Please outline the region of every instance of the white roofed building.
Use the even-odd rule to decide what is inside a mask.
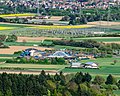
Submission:
[[[51,55],[50,55],[46,57],[52,58],[56,58],[54,57],[61,58],[70,58],[74,56],[72,56],[68,53],[63,51],[57,51]]]
[[[81,67],[81,63],[79,62],[71,62],[71,66],[69,67],[74,68],[80,68]]]
[[[87,62],[86,64],[85,62],[84,68],[85,68],[98,69],[99,68],[98,64],[97,64],[93,62]]]

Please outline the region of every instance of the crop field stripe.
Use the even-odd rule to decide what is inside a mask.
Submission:
[[[35,14],[25,13],[23,14],[8,14],[0,15],[0,17],[10,17],[23,16],[35,16]]]
[[[30,69],[35,68],[62,68],[68,66],[66,65],[51,65],[43,64],[45,65],[41,64],[10,64],[6,63],[8,64],[1,64],[0,67],[12,67],[17,68],[15,67],[19,68],[17,67],[22,68],[32,68]]]

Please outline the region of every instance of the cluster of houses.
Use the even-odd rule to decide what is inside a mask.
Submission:
[[[88,62],[84,64],[80,64],[82,63],[76,61],[76,59],[82,60],[94,58],[92,55],[88,55],[77,53],[79,52],[74,53],[70,51],[66,51],[64,50],[63,52],[63,50],[52,52],[54,51],[50,51],[48,52],[39,50],[32,48],[31,48],[24,50],[20,55],[19,57],[22,58],[31,58],[32,57],[37,60],[40,59],[42,60],[46,58],[50,59],[53,58],[63,58],[68,61],[69,61],[70,65],[71,63],[70,67],[73,68],[96,68],[94,69],[98,68],[98,64],[97,64],[93,62]]]
[[[77,2],[81,2],[82,6],[80,7],[84,8],[94,8],[96,6],[98,8],[107,8],[108,6],[108,2],[113,5],[116,5],[116,1],[118,5],[119,3],[120,5],[120,0],[102,0],[104,1],[98,0],[40,0],[36,1],[38,0],[0,0],[0,5],[4,5],[14,7],[12,6],[16,6],[20,7],[19,6],[23,8],[36,9],[38,6],[38,1],[39,1],[40,6],[45,9],[62,9],[64,10],[71,9],[75,10],[79,8],[80,6],[80,3]]]
[[[81,64],[83,63],[77,62],[71,62],[71,64],[70,68],[81,68],[94,69],[98,69],[99,67],[97,63],[92,62],[88,62]]]
[[[119,4],[120,1],[119,0],[103,0],[104,3],[103,4],[100,0],[38,0],[39,1],[40,1],[40,5],[44,8],[51,8],[62,9],[66,10],[67,9],[73,9],[79,6],[79,3],[75,2],[77,1],[82,3],[82,7],[88,6],[88,8],[90,8],[94,7],[94,4],[92,3],[96,3],[98,8],[101,6],[102,7],[106,7],[108,2],[113,3],[113,4],[117,1]],[[37,0],[16,0],[18,1],[16,3],[15,0],[1,0],[2,3],[5,2],[5,4],[8,4],[12,6],[12,5],[17,4],[19,7],[19,5],[32,8],[36,8],[38,3]]]

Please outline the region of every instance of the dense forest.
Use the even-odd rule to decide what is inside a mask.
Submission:
[[[106,81],[103,77],[99,76],[95,76],[92,81],[92,77],[89,73],[85,73],[79,72],[74,75],[71,74],[65,75],[62,73],[64,72],[56,73],[56,75],[50,75],[45,73],[45,71],[41,71],[41,74],[37,75],[23,75],[22,73],[18,74],[10,74],[4,73],[0,74],[0,96],[115,96],[112,91],[117,89],[118,87],[119,89],[120,82],[117,83],[117,80],[111,75],[109,75],[106,79]]]

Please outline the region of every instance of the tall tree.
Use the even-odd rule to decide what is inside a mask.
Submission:
[[[116,78],[114,77],[110,74],[109,75],[107,78],[106,82],[104,83],[109,84],[116,84],[117,82]]]

